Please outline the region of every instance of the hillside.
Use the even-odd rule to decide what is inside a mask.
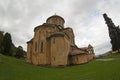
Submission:
[[[44,67],[36,66],[28,64],[23,60],[18,59],[11,57],[5,56],[0,54],[1,59],[0,66],[0,80],[120,80],[120,70],[119,72],[120,66],[120,61],[119,59],[108,61],[102,61],[96,60],[91,62],[87,64],[81,65],[72,66],[68,67],[56,68]],[[116,58],[120,58],[120,54],[119,54],[115,56],[119,56]]]

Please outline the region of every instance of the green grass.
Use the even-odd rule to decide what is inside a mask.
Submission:
[[[110,55],[99,57],[102,58],[120,58],[120,53],[116,53],[118,54],[108,54]]]
[[[23,60],[15,59],[16,58],[0,55],[1,59],[2,57],[2,62],[0,62],[0,80],[120,80],[120,60],[106,61],[93,61],[87,64],[82,65],[78,65],[69,67],[60,68],[56,68],[44,67],[36,66],[28,64]]]

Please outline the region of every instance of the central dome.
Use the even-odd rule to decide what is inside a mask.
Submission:
[[[55,14],[56,15],[54,15],[50,17],[46,20],[46,23],[59,25],[63,27],[64,27],[64,23],[65,23],[64,19],[62,17]]]

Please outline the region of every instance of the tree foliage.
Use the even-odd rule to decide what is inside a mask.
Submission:
[[[1,31],[0,32],[0,53],[4,52],[3,51],[3,39],[4,35],[2,34],[5,32]]]
[[[120,52],[120,30],[119,26],[117,26],[113,23],[111,18],[108,17],[106,13],[104,14],[103,15],[103,16],[105,20],[108,27],[109,32],[109,36],[111,40],[112,48],[113,51],[117,51]]]
[[[0,53],[5,55],[14,56],[18,58],[23,58],[26,54],[27,53],[23,50],[22,46],[20,46],[16,47],[12,42],[11,34],[9,33],[5,33],[5,35],[3,31],[0,31]]]
[[[3,44],[4,50],[3,54],[12,56],[12,50],[11,52],[12,48],[11,50],[12,46],[12,42],[11,35],[9,33],[5,33],[5,35],[3,39]]]
[[[24,58],[24,51],[22,47],[23,46],[18,46],[15,57],[18,58]]]

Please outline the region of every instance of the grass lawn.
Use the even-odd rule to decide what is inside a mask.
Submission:
[[[105,56],[99,57],[102,58],[120,58],[120,53],[116,53],[118,54],[112,54]]]
[[[106,61],[93,61],[87,64],[81,65],[72,66],[68,67],[60,68],[56,68],[44,67],[36,66],[28,64],[23,60],[21,60],[11,57],[0,55],[1,59],[2,57],[2,62],[0,62],[0,80],[120,80],[120,60]],[[115,55],[118,56],[117,58],[119,57],[120,59],[120,55]]]

